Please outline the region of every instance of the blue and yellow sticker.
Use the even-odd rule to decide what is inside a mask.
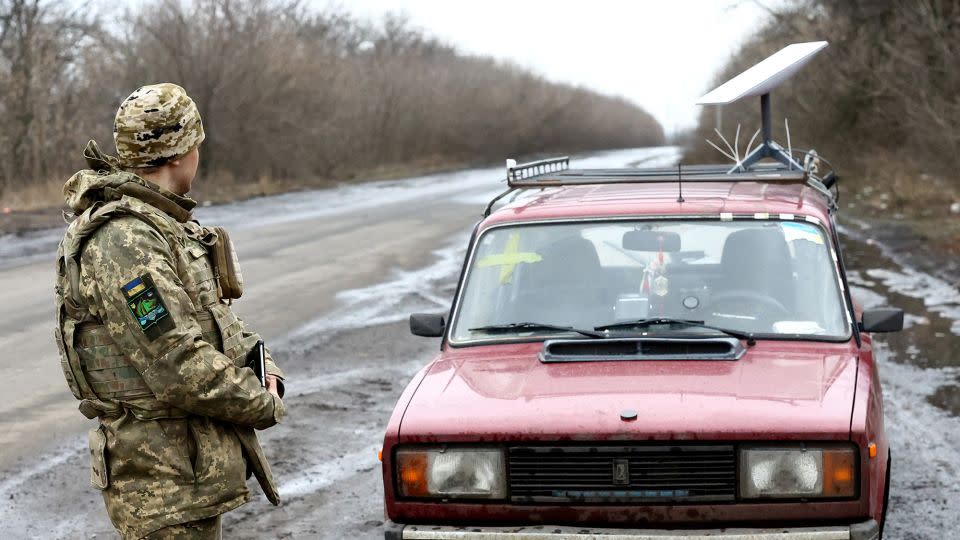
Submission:
[[[169,312],[150,275],[145,274],[129,282],[121,287],[126,299],[127,306],[142,331],[152,340],[174,327]]]
[[[789,242],[796,240],[805,240],[823,246],[825,242],[821,232],[816,226],[808,223],[788,221],[783,221],[780,225],[784,233],[785,238]]]

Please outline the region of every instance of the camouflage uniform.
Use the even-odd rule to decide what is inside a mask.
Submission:
[[[77,172],[63,187],[69,208],[79,215],[69,226],[58,252],[56,338],[61,352],[61,363],[71,391],[81,400],[80,410],[100,425],[90,431],[91,483],[102,492],[110,518],[125,539],[169,532],[202,537],[202,530],[219,534],[219,520],[209,520],[250,500],[246,479],[255,473],[266,495],[274,504],[280,503],[276,487],[254,431],[275,425],[285,413],[283,402],[265,390],[250,369],[243,367],[248,352],[260,338],[247,330],[222,296],[209,251],[220,239],[216,232],[191,221],[190,211],[196,202],[158,187],[132,173],[115,168],[116,159],[101,155],[93,143],[85,153],[93,169]],[[182,130],[140,119],[140,134],[130,138],[149,147],[152,141],[165,141],[161,149],[120,149],[120,163],[155,166],[189,151],[203,140],[198,114],[179,114]],[[161,88],[157,106],[139,107],[154,113],[182,88]],[[142,101],[126,101],[118,113],[118,138],[124,138],[124,108],[142,105]],[[271,358],[267,358],[267,373],[284,377]],[[197,124],[190,128],[190,115],[196,115]]]

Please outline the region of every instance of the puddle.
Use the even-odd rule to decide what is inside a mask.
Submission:
[[[877,335],[875,340],[883,343],[891,352],[881,361],[880,370],[884,373],[883,361],[916,366],[938,381],[924,398],[931,404],[956,416],[960,416],[960,344],[960,290],[941,279],[899,264],[886,254],[881,246],[847,235],[841,236],[851,289],[855,298],[866,308],[888,305],[905,309],[905,328],[903,332]]]

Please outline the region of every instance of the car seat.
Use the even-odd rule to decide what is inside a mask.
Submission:
[[[513,317],[516,322],[539,322],[586,328],[608,323],[613,311],[603,269],[593,243],[576,234],[558,240],[539,250],[542,260],[523,269],[523,292],[519,294],[515,304],[516,310]]]
[[[773,297],[789,310],[794,306],[794,284],[792,258],[785,238],[779,227],[764,227],[740,230],[732,233],[726,238],[721,257],[722,279],[718,293],[742,290],[755,292]]]

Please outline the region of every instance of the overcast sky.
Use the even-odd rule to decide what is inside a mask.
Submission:
[[[657,118],[667,132],[694,126],[699,108],[693,104],[699,96],[707,92],[714,75],[756,26],[767,19],[764,9],[749,0],[491,0],[473,1],[449,0],[351,0],[339,3],[322,0],[313,0],[318,7],[333,5],[363,17],[377,19],[387,12],[404,12],[414,25],[466,51],[512,60],[553,80],[572,83],[626,98],[642,106]]]

